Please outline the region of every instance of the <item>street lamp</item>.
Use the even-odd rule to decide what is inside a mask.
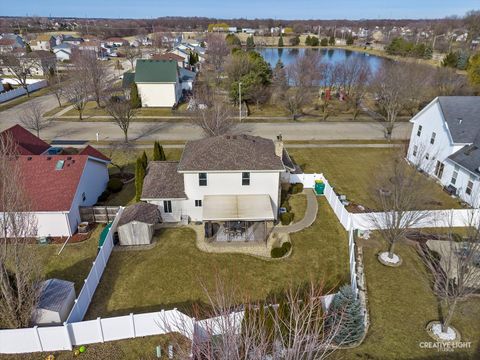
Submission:
[[[240,81],[239,84],[239,122],[241,122],[242,116],[242,111],[241,113],[242,108],[241,91],[241,87],[242,83]]]

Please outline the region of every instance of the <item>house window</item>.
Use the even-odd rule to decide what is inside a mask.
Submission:
[[[420,125],[419,124],[417,132],[417,136],[420,137],[421,135],[422,130],[422,126]]]
[[[430,140],[430,144],[431,144],[433,145],[435,141],[436,133],[434,132],[432,132],[432,135]]]
[[[248,172],[243,172],[242,175],[242,185],[246,186],[250,185],[250,173]]]
[[[418,151],[418,147],[419,146],[415,145],[414,144],[413,149],[412,155],[415,157],[416,157]]]
[[[86,201],[86,195],[84,191],[82,194],[82,200],[83,202]]]
[[[467,186],[465,192],[467,195],[471,195],[472,194],[473,186],[473,181],[470,179],[467,184]]]
[[[166,200],[162,203],[164,204],[164,213],[172,213],[172,204],[170,200]]]
[[[435,170],[435,174],[439,180],[440,179],[441,179],[443,175],[444,168],[444,164],[441,162],[437,160]]]
[[[195,207],[202,207],[202,200],[195,200]]]
[[[454,185],[456,184],[456,179],[457,181],[459,167],[457,166],[455,166],[454,170],[452,175],[451,184]]]
[[[207,173],[199,173],[199,186],[207,186]]]
[[[426,153],[425,158],[427,160],[429,160],[429,153]]]

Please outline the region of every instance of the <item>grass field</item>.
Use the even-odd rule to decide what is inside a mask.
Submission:
[[[291,148],[289,152],[306,173],[323,173],[338,194],[345,194],[349,200],[367,207],[375,209],[375,201],[371,194],[375,180],[375,174],[382,170],[381,165],[390,160],[392,151],[400,151],[386,148]],[[431,182],[431,186],[428,186],[429,196],[430,200],[425,204],[425,208],[432,209],[448,209],[461,207],[458,201],[444,192],[441,187],[429,179],[425,177],[425,181]]]
[[[156,245],[148,250],[117,251],[112,254],[87,315],[91,319],[100,316],[113,316],[135,312],[145,312],[176,307],[187,312],[191,311],[193,303],[206,302],[206,296],[201,286],[201,282],[210,289],[214,288],[217,275],[224,281],[237,287],[241,292],[241,296],[251,299],[263,299],[269,294],[293,285],[297,285],[307,282],[311,279],[323,280],[333,287],[344,283],[349,280],[347,238],[346,234],[324,198],[319,198],[319,213],[316,221],[311,227],[292,235],[293,253],[289,258],[278,261],[268,261],[245,255],[204,253],[196,249],[194,232],[187,228],[172,228],[162,230],[156,238]]]
[[[434,349],[422,349],[419,343],[433,341],[424,330],[429,321],[440,319],[438,303],[431,289],[424,266],[413,247],[405,244],[399,244],[396,248],[396,252],[400,254],[404,262],[399,268],[389,268],[379,263],[375,255],[386,247],[378,240],[372,238],[364,242],[364,258],[371,322],[369,332],[363,344],[357,348],[351,350],[338,352],[338,358],[347,359],[478,359],[480,342],[480,298],[472,298],[460,304],[452,323],[461,333],[462,341],[471,342],[470,349],[446,353],[438,352]]]

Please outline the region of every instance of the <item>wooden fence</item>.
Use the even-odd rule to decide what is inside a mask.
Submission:
[[[95,206],[91,207],[79,207],[80,213],[80,217],[82,222],[107,223],[109,223],[113,221],[120,208],[121,207],[115,206]]]

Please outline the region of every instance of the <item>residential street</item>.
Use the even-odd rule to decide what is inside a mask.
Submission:
[[[311,122],[307,123],[249,123],[239,124],[235,129],[235,133],[246,133],[274,139],[280,132],[288,140],[384,140],[383,127],[380,123],[366,122],[322,122],[316,123]],[[42,131],[41,137],[46,140],[96,140],[96,133],[99,133],[99,140],[106,141],[114,141],[123,140],[123,134],[116,124],[108,122],[80,122],[54,121],[49,128]],[[188,140],[202,138],[202,131],[197,127],[184,122],[153,122],[136,122],[131,124],[129,136],[133,140]],[[26,102],[4,111],[0,112],[0,131],[19,123],[19,114],[28,106]],[[410,136],[411,123],[399,123],[394,130],[393,139],[406,139]],[[58,105],[53,95],[46,95],[30,100],[40,103],[45,112],[52,109]]]

